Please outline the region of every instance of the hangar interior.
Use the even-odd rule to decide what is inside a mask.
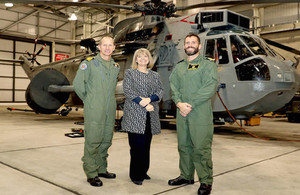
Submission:
[[[84,138],[68,138],[64,134],[70,132],[72,128],[83,128],[73,123],[83,120],[83,111],[72,112],[66,117],[55,115],[36,114],[32,112],[9,112],[6,108],[11,105],[17,108],[28,109],[25,98],[25,93],[30,81],[20,64],[10,61],[0,61],[0,117],[2,135],[0,139],[1,148],[0,153],[0,182],[1,194],[159,194],[196,194],[199,182],[191,186],[171,187],[167,185],[167,180],[178,176],[178,158],[175,119],[169,119],[168,124],[163,125],[162,135],[154,136],[151,151],[151,164],[149,173],[152,179],[141,186],[136,186],[130,182],[128,177],[129,149],[126,133],[115,132],[112,146],[109,151],[110,156],[108,160],[110,170],[117,173],[117,180],[104,180],[104,186],[99,189],[92,188],[86,182],[80,158],[82,158]],[[17,1],[11,6],[4,5],[5,1],[0,1],[0,59],[11,59],[18,60],[20,56],[39,51],[45,44],[45,48],[37,55],[35,65],[49,63],[83,54],[86,50],[79,45],[80,39],[93,38],[97,41],[104,35],[111,33],[115,25],[122,20],[140,15],[129,10],[113,8],[63,5],[56,5],[46,2],[36,5],[32,3],[24,3]],[[212,193],[216,195],[237,194],[300,194],[299,142],[287,141],[268,141],[251,137],[232,124],[227,124],[223,126],[215,126],[215,134],[213,146],[214,170],[215,181]],[[179,15],[187,15],[197,13],[202,10],[210,10],[227,9],[246,16],[250,19],[250,28],[252,33],[262,37],[295,49],[300,49],[300,2],[288,3],[266,3],[211,6],[175,12]],[[296,123],[288,123],[286,118],[262,118],[260,126],[251,126],[246,128],[262,137],[296,140],[300,139],[300,126]],[[136,4],[142,5],[146,1],[136,0],[78,0],[82,3],[105,3],[129,6]],[[167,0],[166,3],[173,3],[178,7],[204,3],[227,2],[215,0]],[[270,46],[282,56],[295,62],[294,53],[276,47]]]
[[[0,17],[0,58],[9,59],[19,59],[19,55],[24,55],[26,51],[33,52],[35,39],[37,36],[39,41],[46,43],[46,48],[37,57],[37,61],[42,64],[53,62],[61,58],[72,57],[83,52],[78,42],[74,41],[91,37],[98,41],[100,36],[111,32],[114,25],[118,22],[126,18],[140,15],[140,13],[134,13],[127,10],[116,10],[97,8],[66,6],[38,5],[40,6],[17,4],[12,7],[7,7],[2,3],[0,6],[1,19]],[[297,48],[299,44],[299,27],[300,10],[298,3],[274,3],[272,4],[242,5],[232,6],[222,6],[192,9],[184,11],[181,15],[196,13],[201,9],[218,9],[225,8],[242,14],[250,18],[250,26],[256,34],[293,48]],[[25,102],[25,93],[29,80],[20,65],[6,62],[1,64],[0,69],[0,90],[1,92],[0,103]],[[122,5],[142,4],[145,1],[101,1],[101,3],[116,3]],[[185,1],[173,1],[178,6],[186,6],[201,3],[195,0]],[[294,60],[294,54],[283,50],[279,48],[274,49],[287,58]],[[76,14],[78,20],[72,21],[68,20],[72,14]],[[44,45],[42,44],[37,44],[37,51]],[[202,3],[215,2],[212,0],[208,0]]]

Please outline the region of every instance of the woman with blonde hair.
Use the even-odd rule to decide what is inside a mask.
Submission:
[[[141,185],[145,179],[151,179],[147,172],[150,165],[150,148],[152,136],[160,133],[159,108],[158,104],[162,97],[163,93],[163,89],[159,74],[151,70],[153,66],[153,59],[150,53],[147,49],[141,48],[134,53],[132,64],[132,68],[127,70],[124,77],[123,84],[124,93],[126,98],[125,101],[123,118],[122,123],[122,130],[128,132],[128,137],[130,148],[130,155],[131,155],[129,176],[134,184]]]

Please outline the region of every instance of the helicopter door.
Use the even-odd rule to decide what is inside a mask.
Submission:
[[[216,63],[219,64],[228,64],[229,62],[228,51],[227,47],[226,40],[225,38],[219,38],[215,39],[210,39],[206,40],[205,53],[205,57],[215,60]]]

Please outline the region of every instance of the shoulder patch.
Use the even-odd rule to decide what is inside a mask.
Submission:
[[[115,63],[114,66],[118,68],[120,68],[120,65],[117,63]]]
[[[88,61],[90,61],[95,58],[93,57],[89,57],[85,59]]]
[[[87,64],[86,63],[82,63],[80,66],[81,71],[82,70],[86,70],[87,68]]]

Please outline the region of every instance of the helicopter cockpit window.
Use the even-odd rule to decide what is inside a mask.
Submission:
[[[271,48],[265,41],[266,40],[261,39],[257,39],[258,42],[264,47],[268,54],[281,60],[285,60],[285,58]]]
[[[251,37],[245,36],[240,36],[240,37],[246,44],[251,50],[254,54],[259,55],[266,55],[266,52],[262,46],[255,40]]]
[[[276,57],[276,54],[270,49],[272,48],[269,48],[265,42],[261,39],[257,39],[259,38],[255,39],[255,41],[257,41],[265,50],[267,54],[271,56]]]
[[[250,57],[253,56],[253,55],[240,39],[235,35],[231,35],[230,38],[231,46],[231,50],[232,54],[233,62],[236,63],[242,60]]]
[[[228,64],[229,60],[228,54],[227,50],[226,39],[220,38],[218,39],[217,40],[217,48],[218,56],[219,64]]]
[[[229,61],[227,47],[226,43],[226,39],[220,38],[216,39],[212,39],[206,40],[205,55],[205,57],[212,59],[217,60],[218,64],[227,64]],[[215,49],[217,49],[217,52],[215,52]]]
[[[207,58],[211,59],[215,59],[214,51],[215,49],[215,39],[208,39],[210,40],[206,40],[205,56]]]
[[[241,64],[235,67],[238,80],[241,81],[266,81],[270,80],[270,72],[268,67],[264,61],[262,59],[258,58],[256,59],[252,59]]]

